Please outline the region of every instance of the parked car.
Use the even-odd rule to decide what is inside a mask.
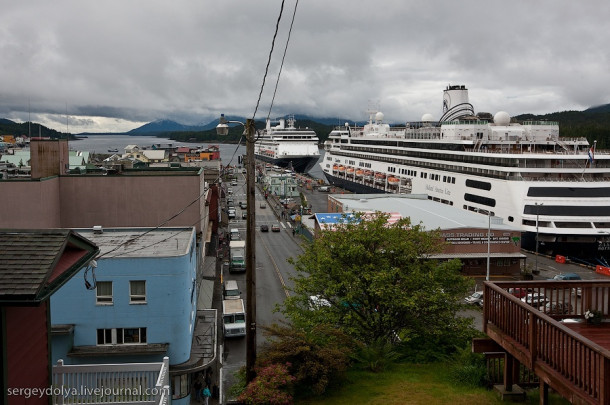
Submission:
[[[575,273],[564,273],[556,275],[551,279],[555,280],[582,280],[581,276]]]
[[[233,180],[231,184],[233,186],[237,186],[237,181],[235,180]]]
[[[247,219],[247,212],[243,211],[245,212],[242,212],[242,219]]]
[[[323,298],[318,295],[314,295],[309,297],[309,309],[312,310],[318,310],[323,308],[324,307],[329,307],[332,305],[331,304],[327,299]]]
[[[474,292],[474,293],[468,297],[465,298],[465,302],[468,304],[474,305],[483,306],[483,291]]]
[[[260,231],[263,232],[268,232],[269,230],[269,228],[267,224],[262,224],[260,227]]]
[[[277,224],[273,224],[271,228],[271,231],[274,232],[280,232],[280,226]]]
[[[240,208],[245,209],[247,208],[247,203],[244,201],[240,201],[239,204]]]
[[[564,302],[549,302],[540,308],[540,310],[548,314],[553,314],[557,315],[564,314],[568,314],[573,312],[573,307],[570,303]]]
[[[522,298],[526,296],[529,292],[529,290],[525,288],[510,288],[509,287],[508,292],[518,298]]]
[[[520,300],[532,306],[536,307],[540,307],[546,304],[548,301],[547,297],[544,294],[540,293],[529,293],[524,297]]]
[[[262,202],[260,204],[260,208],[264,209],[265,207],[266,209],[266,203]]]

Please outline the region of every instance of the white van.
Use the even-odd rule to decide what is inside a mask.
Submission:
[[[233,228],[231,229],[230,230],[230,240],[240,240],[240,234],[238,229],[237,228]]]
[[[241,298],[240,294],[241,294],[238,288],[237,281],[235,280],[226,280],[223,285],[223,299],[227,300],[232,299],[239,299]]]

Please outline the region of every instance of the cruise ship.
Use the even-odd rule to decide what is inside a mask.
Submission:
[[[420,121],[395,127],[383,122],[383,113],[371,109],[368,123],[363,126],[345,126],[334,129],[325,143],[325,154],[320,166],[327,180],[332,184],[357,193],[408,193],[427,194],[429,199],[485,215],[501,216],[505,222],[522,230],[522,248],[550,255],[562,255],[591,264],[606,265],[610,255],[610,155],[598,151],[584,138],[569,139],[559,136],[558,122],[542,121],[517,122],[505,112],[475,114],[474,107],[469,101],[467,88],[462,85],[451,85],[444,89],[442,115],[437,122],[431,114],[425,114]]]
[[[295,128],[295,117],[291,116],[286,119],[282,118],[279,119],[277,125],[272,126],[271,120],[267,119],[266,124],[266,128],[258,131],[254,149],[255,156],[258,159],[279,167],[288,168],[300,173],[306,173],[312,168],[319,159],[320,153],[318,145],[319,139],[314,130],[307,128]]]

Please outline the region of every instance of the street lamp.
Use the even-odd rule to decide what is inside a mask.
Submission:
[[[536,244],[535,249],[536,247],[535,256],[535,274],[538,274],[538,258],[539,238],[539,207],[543,205],[543,203],[537,204],[539,203],[535,203],[536,209]]]
[[[490,275],[490,243],[491,223],[491,211],[488,210],[488,225],[487,246],[487,264],[486,281],[489,281]]]
[[[255,265],[255,170],[254,148],[255,138],[255,127],[253,119],[247,119],[245,124],[239,121],[230,121],[225,119],[222,113],[217,126],[217,134],[222,136],[227,135],[229,129],[228,124],[235,123],[244,126],[246,138],[246,159],[245,163],[246,173],[246,186],[247,204],[246,211],[247,215],[246,222],[246,250],[245,254],[246,266],[246,377],[246,382],[249,383],[254,379],[255,375],[254,367],[256,359],[256,288]]]

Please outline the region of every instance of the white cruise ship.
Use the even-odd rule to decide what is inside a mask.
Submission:
[[[355,192],[406,193],[427,194],[429,199],[471,211],[502,217],[506,223],[522,228],[522,246],[533,251],[538,237],[538,252],[552,255],[561,255],[593,264],[605,264],[610,255],[610,155],[597,151],[585,138],[571,139],[560,137],[558,122],[530,121],[518,123],[505,112],[476,114],[468,98],[468,90],[462,85],[448,87],[444,90],[442,118],[436,122],[429,113],[424,115],[421,122],[409,123],[399,128],[383,123],[383,113],[371,110],[369,122],[362,127],[346,125],[332,131],[325,143],[325,157],[320,165],[329,183]]]
[[[300,173],[306,173],[313,167],[320,157],[320,153],[318,145],[319,139],[314,130],[307,128],[295,128],[295,120],[292,116],[287,119],[282,118],[278,120],[278,125],[271,127],[271,120],[267,120],[265,129],[257,131],[257,139],[255,143],[254,151],[256,158],[262,160],[271,164],[286,168],[291,168]]]

